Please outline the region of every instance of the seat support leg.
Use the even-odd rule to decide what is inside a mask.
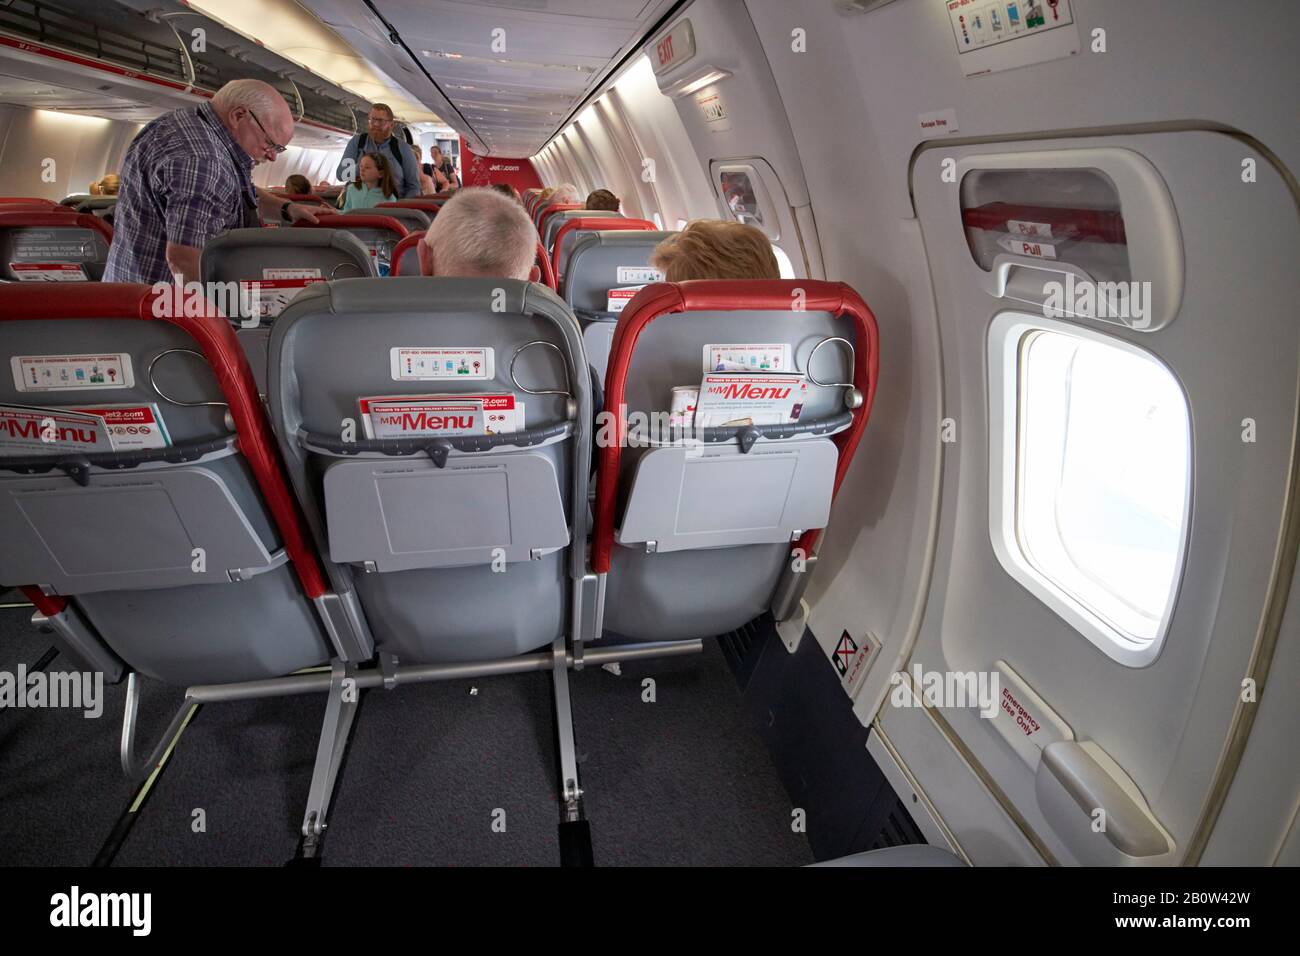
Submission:
[[[570,693],[568,680],[569,658],[565,640],[561,636],[552,645],[552,681],[559,770],[560,817],[559,838],[562,866],[592,866],[593,862],[589,823],[583,814],[583,792],[579,779]]]
[[[295,862],[319,865],[327,822],[327,813],[358,705],[359,691],[353,666],[336,660],[331,667],[331,678],[326,709],[302,829],[302,837]]]

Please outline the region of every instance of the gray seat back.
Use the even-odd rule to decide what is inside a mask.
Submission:
[[[67,224],[25,226],[0,224],[0,279],[8,281],[102,281],[110,243],[99,231],[76,223],[71,215]],[[0,205],[0,218],[5,210]]]
[[[543,237],[543,244],[549,255],[552,252],[556,235],[565,221],[576,218],[609,218],[614,217],[621,218],[621,213],[603,210],[590,210],[576,209],[557,212],[550,216],[545,225],[545,231]]]
[[[269,398],[283,452],[337,591],[356,592],[378,646],[408,661],[494,660],[549,644],[569,626],[569,580],[584,570],[568,546],[586,539],[591,399],[579,329],[570,312],[548,289],[516,280],[401,277],[383,280],[344,280],[309,290],[290,306],[271,330]],[[525,403],[524,430],[492,436],[369,439],[361,399],[501,395]],[[418,404],[404,421],[414,426]]]
[[[617,314],[607,309],[610,289],[639,285],[662,280],[662,272],[649,266],[655,246],[674,233],[670,231],[627,231],[585,232],[565,257],[565,277],[560,293],[573,310],[584,330],[584,345],[589,363],[603,382]]]
[[[694,445],[665,440],[658,447],[624,448],[620,461],[618,518],[606,594],[605,628],[626,637],[690,638],[716,635],[735,629],[767,610],[794,540],[803,532],[826,526],[839,452],[829,436],[850,426],[843,389],[810,385],[796,427],[767,426],[753,429],[753,444],[745,448],[743,427],[714,428],[692,434],[706,439]],[[795,370],[807,371],[812,351],[825,339],[838,336],[854,341],[853,320],[817,312],[721,311],[662,315],[641,332],[629,365],[623,399],[630,415],[668,413],[674,386],[699,387],[712,346],[788,346]],[[853,367],[847,350],[832,342],[818,350],[811,371],[820,382],[850,382]],[[613,402],[607,377],[605,402]]]
[[[167,322],[90,318],[4,321],[2,360],[21,374],[0,377],[0,405],[12,423],[0,448],[0,585],[36,584],[48,593],[75,597],[86,618],[119,657],[145,674],[179,685],[269,678],[326,661],[331,653],[314,611],[298,585],[275,526],[221,405],[173,403],[224,403],[223,393],[193,338]],[[52,424],[53,445],[14,438],[35,415]],[[104,427],[61,417],[74,409],[99,410]]]
[[[401,206],[388,206],[384,207],[371,207],[348,210],[344,215],[378,215],[389,216],[399,221],[407,228],[408,232],[423,231],[429,227],[432,217],[423,209]]]
[[[242,228],[223,233],[205,245],[201,258],[201,272],[205,288],[211,290],[217,282],[224,293],[217,304],[230,319],[239,325],[238,336],[250,363],[260,392],[265,395],[266,375],[266,348],[270,326],[293,298],[313,283],[348,277],[367,277],[375,275],[372,255],[356,237],[344,230]]]

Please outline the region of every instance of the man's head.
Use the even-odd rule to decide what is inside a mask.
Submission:
[[[688,224],[686,228],[659,243],[652,254],[651,265],[663,271],[668,282],[676,282],[694,279],[780,279],[779,265],[772,251],[772,245],[763,232],[755,227],[732,221],[697,220]]]
[[[557,186],[550,198],[551,204],[576,204],[580,201],[580,197],[578,187],[571,183],[566,182]]]
[[[587,197],[585,203],[585,210],[618,212],[620,207],[620,199],[607,189],[599,189],[590,193]]]
[[[394,124],[394,114],[391,108],[387,104],[375,103],[370,108],[368,120],[368,136],[373,141],[381,143],[387,140],[392,132]]]
[[[243,149],[255,162],[272,161],[283,151],[294,135],[294,120],[287,102],[275,88],[260,80],[242,79],[226,83],[213,97],[211,106],[227,129]]]
[[[459,191],[443,205],[419,246],[421,270],[424,275],[528,279],[535,258],[537,233],[521,204],[494,190],[483,188],[470,188]]]

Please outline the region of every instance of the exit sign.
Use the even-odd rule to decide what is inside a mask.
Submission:
[[[696,53],[695,41],[691,24],[689,19],[682,19],[667,33],[661,36],[653,45],[653,51],[650,55],[655,75],[662,74],[691,59]]]

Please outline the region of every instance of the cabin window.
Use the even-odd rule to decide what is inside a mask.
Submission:
[[[1157,655],[1174,605],[1186,541],[1191,471],[1190,415],[1184,394],[1170,370],[1151,355],[1111,336],[1034,317],[1005,315],[994,321],[989,363],[1002,380],[1001,402],[994,401],[993,427],[997,430],[991,490],[995,549],[1007,570],[1111,657],[1134,667],[1150,662]]]

